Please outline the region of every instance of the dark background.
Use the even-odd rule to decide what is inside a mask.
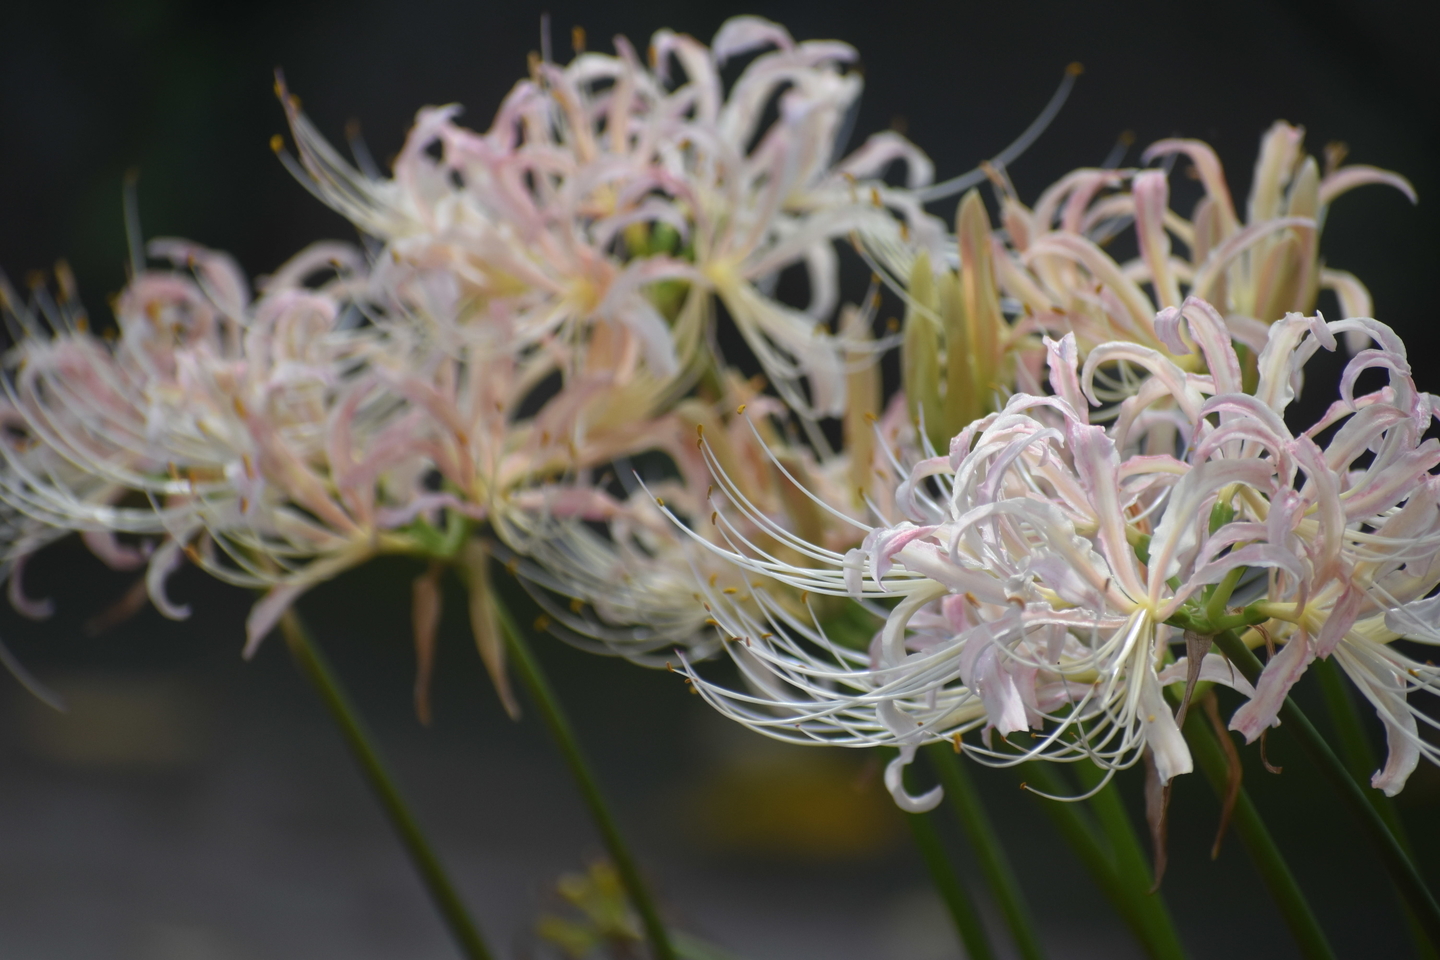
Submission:
[[[311,116],[337,143],[353,117],[378,158],[393,155],[419,105],[461,101],[468,124],[482,129],[538,44],[540,10],[551,11],[557,56],[568,56],[570,26],[583,25],[597,51],[619,32],[641,45],[661,25],[708,39],[727,15],[754,11],[785,23],[798,38],[838,37],[859,47],[867,80],[855,141],[900,119],[943,176],[961,172],[1010,141],[1043,105],[1069,61],[1087,67],[1064,113],[1010,173],[1026,201],[1071,167],[1099,163],[1125,129],[1142,145],[1171,134],[1205,138],[1221,153],[1238,203],[1245,196],[1259,136],[1276,117],[1305,125],[1311,152],[1336,139],[1350,144],[1350,160],[1402,171],[1417,187],[1420,206],[1377,186],[1341,198],[1325,226],[1325,259],[1368,283],[1379,317],[1406,336],[1422,388],[1437,390],[1432,297],[1440,244],[1440,70],[1433,4],[1241,2],[1162,6],[1143,3],[762,4],[749,8],[639,2],[620,7],[452,2],[187,4],[157,0],[109,4],[6,3],[0,75],[0,266],[16,280],[67,257],[97,318],[123,282],[122,173],[136,166],[145,235],[180,235],[232,252],[252,275],[268,272],[310,240],[354,234],[289,178],[266,145],[284,122],[269,88],[279,65]],[[73,703],[69,717],[50,716],[0,674],[0,957],[137,959],[451,957],[445,937],[335,735],[275,641],[248,665],[238,659],[247,597],[190,573],[175,588],[197,611],[188,623],[168,623],[151,611],[96,637],[84,625],[129,587],[70,542],[35,562],[30,592],[55,596],[61,613],[43,625],[0,614],[5,641]],[[773,747],[717,720],[670,677],[543,643],[543,651],[670,911],[689,927],[756,959],[956,957],[953,936],[862,756]],[[409,580],[418,570],[398,561],[373,564],[308,597],[303,607],[367,711],[491,937],[504,951],[525,949],[536,911],[554,909],[553,878],[598,854],[598,844],[535,720],[505,721],[474,657],[454,586],[443,633],[434,728],[423,730],[410,712]],[[1247,750],[1247,781],[1342,956],[1407,956],[1406,938],[1383,874],[1297,751],[1275,738],[1282,776],[1266,776]],[[1216,804],[1197,775],[1177,787],[1166,895],[1193,956],[1284,957],[1295,953],[1237,841],[1208,861]],[[1056,958],[1138,956],[1120,925],[1011,778],[979,775]],[[1425,867],[1436,875],[1440,776],[1422,766],[1401,801]]]

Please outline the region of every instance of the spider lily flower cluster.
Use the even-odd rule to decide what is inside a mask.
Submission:
[[[299,159],[274,146],[303,184],[357,225],[364,245],[317,244],[253,287],[229,257],[184,241],[153,241],[115,304],[116,330],[92,331],[65,277],[59,303],[41,288],[27,301],[7,290],[4,307],[16,342],[7,354],[0,494],[13,530],[4,547],[13,599],[37,616],[45,605],[26,599],[20,574],[25,558],[59,534],[79,530],[100,558],[121,569],[145,567],[149,597],[167,617],[189,612],[167,596],[167,579],[187,559],[226,581],[264,592],[249,618],[248,653],[303,591],[381,553],[403,553],[435,561],[414,587],[421,672],[438,618],[440,572],[457,565],[471,593],[474,631],[496,674],[501,662],[486,559],[494,551],[525,561],[537,581],[597,610],[642,657],[652,633],[666,643],[709,643],[710,632],[691,616],[665,622],[673,591],[627,606],[613,579],[644,554],[661,570],[669,522],[619,496],[603,474],[629,481],[628,458],[661,451],[698,478],[689,430],[719,423],[713,400],[847,416],[847,391],[878,407],[870,313],[831,329],[839,298],[835,243],[860,234],[894,238],[925,227],[913,196],[870,176],[901,160],[912,187],[929,183],[930,163],[907,140],[885,132],[837,163],[860,87],[853,48],[834,42],[798,42],[772,22],[743,17],[726,22],[710,48],[665,30],[655,35],[647,68],[622,37],[614,57],[582,52],[566,67],[536,60],[484,134],[457,125],[457,106],[422,109],[389,178],[375,170],[361,147],[353,167],[324,141],[280,83]],[[715,345],[717,303],[723,304],[788,407],[732,373]],[[777,273],[794,265],[809,274],[810,304],[792,307],[770,293]],[[815,457],[794,437],[795,467],[807,482],[850,469],[836,456]],[[750,438],[737,430],[737,453],[760,464],[755,482],[783,500]],[[753,57],[727,91],[718,71],[735,56]],[[587,545],[581,535],[599,524],[610,532]],[[611,556],[605,568],[586,549]]]
[[[1192,298],[1154,318],[1157,336],[1175,356],[1199,355],[1209,373],[1190,373],[1159,349],[1119,341],[1096,346],[1080,367],[1075,336],[1047,341],[1050,393],[1020,393],[952,438],[948,454],[919,460],[894,493],[899,515],[870,530],[862,546],[845,554],[811,549],[809,566],[788,564],[737,535],[724,550],[733,563],[810,593],[853,597],[885,617],[868,651],[836,644],[819,625],[768,606],[760,617],[717,594],[707,596],[750,689],[725,689],[687,665],[692,683],[723,712],[774,737],[845,744],[890,743],[902,749],[887,779],[902,807],[925,810],[940,798],[904,794],[899,773],[922,742],[951,739],[979,762],[1008,766],[1036,758],[1092,761],[1110,770],[1126,768],[1150,750],[1162,782],[1191,769],[1191,757],[1163,691],[1168,685],[1206,680],[1229,684],[1248,698],[1231,722],[1251,740],[1274,721],[1283,696],[1313,658],[1333,656],[1380,712],[1390,736],[1390,759],[1373,783],[1397,793],[1421,753],[1434,756],[1415,724],[1428,719],[1405,699],[1410,690],[1434,691],[1435,673],[1392,647],[1397,638],[1438,643],[1431,592],[1440,582],[1440,514],[1435,503],[1440,442],[1424,439],[1440,402],[1415,388],[1401,341],[1374,320],[1289,316],[1270,327],[1253,391],[1244,390],[1242,367],[1223,318],[1207,302]],[[1343,332],[1375,343],[1348,362],[1337,401],[1311,429],[1293,435],[1283,420],[1307,358]],[[1240,628],[1251,645],[1282,644],[1254,689],[1221,658],[1193,640]],[[1146,372],[1141,388],[1121,404],[1109,429],[1091,422],[1097,370],[1122,360]],[[1157,449],[1147,424],[1158,418],[1178,431],[1179,443]],[[1365,395],[1354,393],[1360,374],[1383,369],[1391,382]]]
[[[247,625],[250,652],[301,592],[381,553],[429,559],[413,590],[422,689],[439,616],[441,573],[457,567],[468,589],[475,637],[508,705],[489,562],[496,555],[518,572],[566,639],[655,664],[679,649],[686,679],[720,710],[759,731],[802,742],[900,747],[886,780],[902,807],[924,810],[939,798],[906,794],[901,772],[922,742],[947,738],[981,762],[1088,761],[1114,772],[1149,754],[1162,781],[1190,770],[1192,760],[1166,696],[1204,681],[1231,685],[1246,699],[1231,722],[1251,740],[1271,724],[1286,693],[1314,657],[1334,657],[1382,715],[1391,754],[1375,785],[1394,793],[1428,746],[1408,694],[1437,691],[1435,669],[1410,661],[1394,640],[1437,643],[1440,530],[1434,397],[1416,390],[1400,339],[1373,319],[1361,281],[1321,265],[1317,247],[1329,203],[1355,185],[1383,182],[1415,197],[1398,174],[1302,156],[1302,130],[1279,122],[1264,136],[1243,221],[1213,150],[1194,140],[1161,140],[1141,160],[1186,158],[1205,192],[1188,219],[1171,209],[1168,170],[1098,168],[1069,173],[1026,208],[998,166],[999,228],[976,190],[961,199],[953,233],[926,210],[932,166],[912,143],[886,132],[838,162],[861,85],[847,44],[797,41],[775,23],[745,16],[726,22],[709,47],[666,30],[654,35],[647,64],[622,37],[613,56],[581,51],[567,66],[536,58],[482,134],[458,125],[458,106],[422,109],[389,176],[332,148],[279,83],[297,154],[274,148],[305,187],[356,225],[363,245],[316,244],[254,287],[227,256],[181,241],[158,241],[116,301],[113,337],[91,330],[64,275],[59,299],[3,291],[16,342],[5,358],[0,490],[12,600],[32,615],[47,611],[23,593],[23,560],[62,532],[79,531],[105,563],[140,569],[157,609],[180,618],[166,581],[186,558],[224,580],[264,592]],[[1308,357],[1344,336],[1354,353],[1329,412],[1298,435],[1284,423]],[[1277,651],[1254,688],[1209,650],[1209,637],[1226,630]],[[840,306],[838,242],[852,244],[876,271],[864,307]],[[718,349],[723,310],[765,374],[743,378]],[[882,283],[904,297],[904,331],[873,336]],[[723,647],[740,669],[744,690],[715,683],[696,664]],[[903,392],[884,403],[876,358],[900,345]],[[774,294],[781,271],[804,270],[810,302],[788,305]],[[1318,290],[1334,290],[1350,319],[1327,323],[1313,311]],[[1132,224],[1138,256],[1120,264],[1104,246]],[[720,70],[735,57],[752,57],[727,90]],[[1363,373],[1389,385],[1357,394]],[[904,186],[881,178],[899,163]]]

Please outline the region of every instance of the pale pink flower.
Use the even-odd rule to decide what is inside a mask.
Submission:
[[[661,396],[671,378],[703,362],[718,297],[792,409],[823,417],[844,410],[844,344],[826,328],[838,304],[836,242],[867,231],[897,236],[903,231],[888,203],[926,224],[913,197],[874,179],[895,159],[907,163],[911,187],[929,182],[930,164],[915,147],[892,133],[876,135],[847,160],[831,162],[861,87],[858,74],[844,69],[856,56],[849,46],[831,41],[796,43],[782,27],[755,17],[727,20],[710,48],[664,29],[655,35],[648,69],[622,37],[616,40],[617,56],[583,53],[565,67],[538,61],[505,100],[489,130],[481,135],[455,125],[456,107],[422,109],[390,178],[359,171],[340,158],[282,91],[301,160],[296,175],[322,199],[388,246],[387,255],[442,274],[466,308],[458,314],[463,326],[504,321],[528,344],[550,337],[578,345],[595,323],[626,325],[640,343],[645,363],[636,375],[654,378]],[[765,292],[783,269],[803,264],[809,276],[810,304],[802,310],[786,306]],[[726,92],[718,71],[731,57],[761,51]],[[765,112],[778,96],[778,118],[762,130]]]
[[[1266,326],[1291,312],[1312,313],[1319,289],[1335,290],[1345,316],[1367,316],[1371,312],[1369,294],[1354,275],[1321,265],[1319,240],[1330,204],[1353,187],[1375,183],[1396,187],[1414,203],[1416,194],[1404,176],[1365,165],[1338,166],[1342,154],[1328,150],[1325,169],[1302,149],[1303,129],[1279,121],[1263,136],[1243,217],[1235,208],[1218,156],[1204,142],[1186,139],[1161,140],[1142,153],[1142,162],[1183,155],[1203,185],[1206,194],[1188,217],[1172,209],[1167,172],[1157,169],[1082,169],[1071,172],[1041,194],[1033,208],[1025,208],[1007,188],[1002,214],[1011,250],[997,261],[1000,285],[1040,327],[1055,335],[1074,329],[1083,354],[1093,344],[1119,338],[1159,348],[1151,320],[1159,309],[1178,306],[1187,294],[1208,301],[1222,314],[1236,339],[1257,352],[1265,346]],[[1119,264],[1101,247],[1132,224],[1139,256]]]
[[[829,639],[819,622],[762,605],[761,616],[711,591],[705,594],[749,689],[732,691],[686,668],[697,689],[723,712],[764,733],[791,740],[859,745],[891,742],[902,749],[886,778],[901,805],[922,810],[939,796],[908,797],[900,787],[900,771],[920,743],[983,731],[965,750],[981,762],[1008,765],[1039,757],[1124,768],[1150,750],[1161,782],[1191,769],[1191,758],[1162,690],[1191,676],[1187,660],[1171,661],[1170,648],[1185,632],[1260,625],[1285,646],[1238,720],[1262,726],[1273,719],[1273,687],[1286,688],[1306,656],[1305,636],[1278,628],[1332,593],[1366,589],[1367,607],[1348,599],[1336,614],[1369,613],[1372,623],[1326,639],[1346,646],[1340,661],[1372,699],[1394,712],[1395,685],[1429,686],[1430,672],[1377,672],[1372,663],[1400,656],[1385,646],[1402,620],[1417,640],[1437,576],[1434,466],[1440,459],[1435,440],[1419,443],[1435,402],[1411,387],[1397,338],[1375,321],[1291,317],[1271,327],[1254,394],[1243,392],[1241,367],[1223,320],[1208,304],[1192,299],[1154,319],[1166,352],[1131,343],[1098,344],[1079,370],[1074,336],[1048,343],[1052,396],[1021,394],[953,438],[949,454],[918,462],[894,495],[903,516],[872,529],[862,548],[844,555],[810,544],[805,566],[787,561],[738,536],[717,552],[748,571],[812,593],[895,600],[867,655]],[[1364,331],[1383,345],[1356,357],[1342,385],[1342,401],[1312,434],[1353,413],[1355,426],[1324,449],[1309,435],[1290,437],[1282,421],[1306,358],[1350,329]],[[1149,373],[1106,429],[1089,421],[1098,368],[1122,360]],[[1369,365],[1387,368],[1397,385],[1358,401],[1351,396],[1356,375]],[[1193,675],[1254,693],[1243,679],[1212,653]],[[1152,417],[1171,423],[1180,438],[1175,448],[1153,449]],[[1189,373],[1166,355],[1185,356],[1194,344],[1211,373]],[[1377,462],[1358,473],[1343,470],[1364,448],[1372,440]],[[1000,748],[990,732],[1030,738]],[[1419,535],[1395,538],[1386,523]],[[1389,638],[1375,632],[1389,617]]]

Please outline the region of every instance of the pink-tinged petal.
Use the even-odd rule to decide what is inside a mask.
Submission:
[[[184,240],[167,238],[157,238],[147,243],[147,251],[151,257],[168,259],[178,267],[190,267],[194,269],[204,290],[219,310],[232,321],[241,322],[250,299],[248,281],[240,267],[230,256]]]
[[[1077,569],[1070,558],[1057,553],[1047,552],[1033,557],[1030,562],[1030,572],[1038,578],[1042,584],[1052,590],[1068,603],[1090,610],[1096,611],[1105,609],[1105,595],[1083,574]],[[1091,553],[1097,567],[1103,566],[1103,560]]]
[[[171,538],[165,541],[151,556],[146,575],[146,585],[152,603],[160,613],[170,619],[181,620],[188,618],[191,612],[189,605],[182,606],[171,603],[166,594],[166,582],[185,558],[180,540]]]
[[[1139,286],[1125,276],[1113,259],[1088,238],[1073,234],[1053,233],[1038,237],[1026,253],[1025,260],[1029,262],[1046,257],[1060,257],[1082,265],[1101,284],[1117,298],[1125,313],[1125,320],[1131,334],[1141,343],[1154,343],[1153,324],[1154,308]]]
[[[1390,186],[1400,191],[1414,204],[1418,203],[1417,194],[1407,178],[1397,173],[1366,165],[1348,165],[1340,168],[1324,178],[1320,183],[1318,199],[1321,204],[1326,205],[1345,192],[1356,187],[1369,184],[1381,184]]]
[[[1180,153],[1188,157],[1194,165],[1209,198],[1215,203],[1220,215],[1222,236],[1229,236],[1238,226],[1238,219],[1219,158],[1208,144],[1197,139],[1162,139],[1152,144],[1142,153],[1141,164],[1147,164],[1159,157]]]
[[[1412,713],[1406,708],[1401,713],[1393,709],[1381,718],[1386,730],[1388,751],[1385,766],[1372,776],[1371,784],[1373,788],[1381,790],[1390,798],[1400,793],[1409,777],[1418,764],[1420,752],[1415,740],[1419,737],[1416,721]],[[1404,698],[1395,697],[1397,707],[1404,707]]]
[[[15,558],[10,571],[7,587],[8,599],[15,610],[31,620],[42,620],[51,616],[55,610],[51,599],[36,600],[26,595],[23,588],[23,575],[28,559],[28,554]]]
[[[774,48],[784,51],[793,50],[795,43],[789,31],[781,25],[762,17],[751,15],[742,15],[729,18],[720,27],[711,42],[711,54],[717,66],[722,66],[731,58],[764,48]]]
[[[907,521],[891,529],[877,541],[873,561],[874,578],[878,581],[888,573],[892,566],[894,556],[914,540],[926,538],[935,532],[936,526],[916,526]]]
[[[1313,657],[1308,636],[1298,631],[1265,666],[1257,684],[1255,695],[1238,709],[1230,721],[1229,729],[1242,733],[1248,743],[1253,742],[1263,730],[1276,724],[1277,716],[1291,688],[1300,678]]]
[[[924,813],[936,808],[944,798],[943,787],[937,786],[919,796],[910,795],[903,785],[904,768],[913,762],[917,747],[913,744],[907,744],[900,747],[899,754],[887,764],[884,775],[884,782],[894,801],[898,807],[908,813]]]
[[[1242,392],[1243,388],[1239,361],[1232,343],[1232,333],[1225,320],[1211,304],[1196,296],[1186,297],[1181,309],[1181,315],[1189,321],[1190,332],[1200,347],[1210,373],[1215,382],[1215,394]]]
[[[1320,658],[1329,658],[1345,635],[1355,623],[1359,612],[1366,599],[1365,591],[1352,582],[1348,584],[1321,627],[1316,637],[1314,649],[1315,655]]]
[[[1088,405],[1081,389],[1078,373],[1078,348],[1074,332],[1065,334],[1058,343],[1048,337],[1043,338],[1048,360],[1050,384],[1056,395],[1070,405],[1080,419],[1088,421]]]
[[[1146,669],[1140,679],[1141,689],[1139,706],[1144,724],[1146,743],[1153,752],[1157,773],[1162,783],[1167,783],[1176,776],[1193,771],[1193,759],[1163,693],[1163,688],[1153,671]]]
[[[966,685],[980,697],[990,725],[1004,738],[1012,733],[1028,729],[1029,724],[1024,701],[1014,678],[1009,671],[1000,646],[986,637],[971,637],[962,649],[961,673]]]
[[[1316,317],[1306,318],[1291,315],[1271,325],[1268,340],[1258,359],[1258,384],[1254,392],[1255,397],[1275,412],[1283,413],[1299,391],[1304,364],[1321,345],[1333,350],[1336,342],[1329,328]],[[1306,342],[1306,336],[1313,336],[1312,340]]]
[[[242,657],[247,660],[253,658],[260,644],[273,629],[281,617],[293,604],[298,597],[307,589],[308,585],[287,584],[273,587],[258,601],[252,607],[246,619],[246,642],[242,652]]]
[[[91,553],[112,569],[121,571],[137,569],[145,563],[146,557],[143,552],[119,541],[111,531],[87,531],[82,534],[82,540]]]
[[[1316,225],[1314,219],[1302,217],[1280,217],[1264,220],[1246,227],[1235,233],[1214,249],[1196,272],[1190,288],[1194,296],[1208,300],[1214,297],[1218,283],[1236,258],[1275,233],[1290,228],[1314,229]]]
[[[1179,325],[1182,315],[1178,306],[1168,306],[1158,312],[1154,320],[1157,337],[1170,353],[1177,356],[1182,356],[1190,353],[1191,349],[1184,341],[1180,333]]]
[[[880,701],[876,715],[898,741],[899,755],[888,763],[884,773],[884,781],[887,789],[898,806],[909,813],[924,813],[938,806],[944,795],[943,788],[937,786],[919,796],[909,795],[904,786],[904,769],[914,760],[918,745],[918,731],[915,721],[898,709],[891,700]]]
[[[1202,658],[1199,681],[1219,683],[1230,687],[1248,698],[1255,696],[1255,689],[1245,677],[1222,655],[1211,653]],[[1158,677],[1162,686],[1187,682],[1189,659],[1182,656],[1159,672]]]
[[[1440,645],[1440,595],[1410,602],[1388,610],[1385,615],[1385,624],[1387,628],[1406,638],[1432,644]]]
[[[1406,700],[1404,679],[1396,674],[1396,664],[1375,652],[1372,644],[1363,641],[1354,644],[1346,643],[1337,648],[1336,659],[1356,686],[1376,710],[1386,730],[1389,751],[1385,766],[1372,777],[1372,786],[1391,796],[1398,794],[1418,763],[1420,739],[1413,710]]]
[[[1149,271],[1161,307],[1177,307],[1181,301],[1178,283],[1169,265],[1171,246],[1164,222],[1169,202],[1168,180],[1165,173],[1159,170],[1146,170],[1137,174],[1131,183],[1135,210],[1135,227],[1142,257]]]
[[[917,519],[926,519],[926,513],[921,504],[916,502],[917,492],[922,490],[926,479],[952,471],[952,456],[934,457],[918,462],[910,471],[907,477],[896,489],[895,500],[897,506],[905,516]]]
[[[846,553],[844,562],[843,573],[845,586],[848,593],[857,600],[863,597],[863,581],[867,557],[866,550],[857,547],[849,549]]]
[[[896,133],[887,131],[882,133],[871,135],[861,147],[847,157],[835,168],[835,172],[842,175],[846,174],[861,179],[877,177],[896,159],[906,164],[906,187],[914,190],[933,183],[934,167],[928,156],[913,143]]]
[[[1368,317],[1373,315],[1373,302],[1368,290],[1360,280],[1352,274],[1341,270],[1322,269],[1319,275],[1321,288],[1334,292],[1340,304],[1343,317]],[[1369,339],[1360,331],[1345,332],[1345,341],[1348,353],[1354,354],[1365,348]]]
[[[1247,223],[1254,225],[1277,216],[1281,210],[1285,186],[1295,167],[1303,138],[1303,129],[1277,120],[1263,136],[1254,169],[1250,194],[1247,205]]]
[[[1146,592],[1139,575],[1138,562],[1127,540],[1124,510],[1119,500],[1118,470],[1119,464],[1114,444],[1100,427],[1080,427],[1072,430],[1072,451],[1077,473],[1093,504],[1103,556],[1123,591],[1133,599],[1141,598]]]

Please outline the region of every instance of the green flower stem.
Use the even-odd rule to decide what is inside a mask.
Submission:
[[[1334,960],[1335,955],[1308,902],[1248,794],[1242,787],[1238,795],[1233,814],[1233,825],[1261,878],[1273,897],[1304,958],[1308,960]],[[1227,789],[1227,765],[1223,750],[1206,718],[1198,710],[1188,713],[1185,726],[1186,739],[1196,760],[1219,800],[1223,803]]]
[[[634,907],[639,915],[655,960],[676,960],[676,953],[636,864],[601,793],[595,776],[583,754],[573,729],[558,699],[508,609],[497,597],[495,607],[516,671],[542,716],[573,777]]]
[[[911,814],[907,813],[905,817],[909,825],[917,847],[929,871],[933,884],[947,907],[969,960],[993,960],[994,953],[977,911],[968,893],[954,872],[928,813]]]
[[[1440,944],[1440,908],[1415,866],[1363,790],[1293,699],[1287,698],[1280,712],[1285,728],[1293,733],[1302,749],[1339,794],[1342,802],[1356,819],[1376,850],[1400,893],[1433,945]],[[1227,630],[1215,635],[1215,643],[1252,683],[1257,683],[1262,667],[1261,662],[1234,632]]]
[[[1148,943],[1147,927],[1134,908],[1101,837],[1092,822],[1084,815],[1080,804],[1058,801],[1035,795],[1034,800],[1084,865],[1099,888],[1142,943]],[[1016,769],[1041,791],[1052,796],[1064,796],[1074,789],[1046,762],[1035,762]]]
[[[1157,960],[1183,960],[1185,952],[1164,899],[1158,891],[1151,893],[1153,880],[1148,859],[1113,781],[1092,796],[1089,803],[1111,848],[1112,859],[1128,900],[1146,929],[1145,943],[1151,954]],[[1102,770],[1089,763],[1082,761],[1074,764],[1078,778],[1086,789],[1093,789],[1103,778]]]
[[[1316,676],[1336,733],[1341,756],[1352,775],[1405,852],[1413,859],[1414,853],[1398,811],[1392,800],[1379,790],[1365,790],[1369,776],[1379,765],[1350,690],[1334,661],[1327,659],[1314,662],[1309,668]],[[1407,924],[1421,960],[1438,960],[1440,953],[1428,940],[1412,909],[1405,903],[1404,910]]]
[[[292,656],[300,670],[313,685],[337,725],[420,874],[431,897],[467,960],[492,960],[492,955],[439,859],[400,792],[393,776],[387,768],[369,731],[322,651],[293,608],[281,616],[280,627]]]
[[[1031,912],[1012,868],[970,776],[949,744],[936,742],[925,749],[953,810],[977,857],[982,871],[999,906],[1023,960],[1043,960],[1045,953],[1039,941]]]
[[[1336,733],[1340,754],[1353,778],[1363,786],[1368,786],[1368,778],[1380,766],[1367,736],[1361,717],[1339,669],[1332,660],[1316,660],[1309,668],[1316,676]],[[1365,791],[1367,797],[1406,853],[1414,855],[1394,802],[1381,791],[1370,789]]]

